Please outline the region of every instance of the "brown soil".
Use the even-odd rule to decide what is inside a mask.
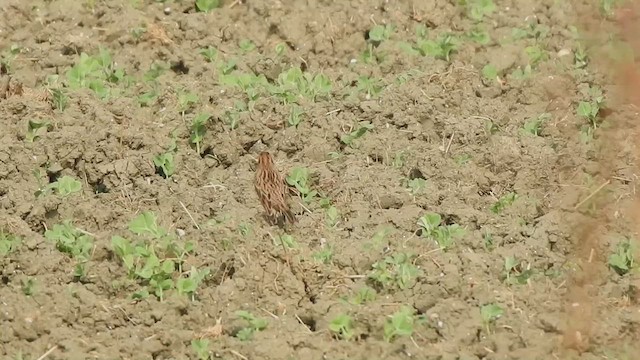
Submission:
[[[640,349],[640,278],[637,273],[617,274],[607,263],[620,238],[637,234],[634,212],[636,143],[627,130],[637,118],[637,107],[614,102],[617,89],[602,66],[575,67],[574,53],[579,47],[571,26],[581,27],[575,8],[565,1],[497,1],[496,11],[483,20],[493,40],[484,46],[464,38],[474,24],[455,1],[228,1],[210,14],[196,12],[191,2],[111,1],[9,1],[0,4],[0,49],[8,70],[0,78],[0,231],[22,238],[19,247],[0,258],[0,358],[8,359],[130,359],[198,359],[191,341],[206,338],[213,359],[628,359]],[[112,247],[112,236],[135,238],[127,229],[134,217],[151,210],[179,244],[192,240],[196,249],[184,259],[183,269],[211,269],[193,298],[169,289],[162,297],[131,298],[146,284],[131,279]],[[312,188],[329,198],[340,214],[336,225],[330,227],[319,199],[295,207],[298,221],[286,229],[298,246],[287,250],[275,240],[286,231],[268,224],[253,186],[256,156],[266,149],[274,155],[282,172],[302,166],[312,170]],[[262,74],[270,81],[292,66],[312,74],[322,72],[333,82],[330,96],[302,103],[302,121],[298,127],[286,126],[292,109],[271,95],[258,98],[250,111],[237,113],[238,128],[230,128],[227,113],[246,93],[220,82],[220,63],[234,59],[240,72]],[[111,85],[111,96],[102,100],[92,89],[69,89],[67,74],[83,53],[97,55],[100,47],[108,49],[116,66],[134,80],[129,86]],[[43,234],[67,219],[94,240],[84,277],[73,276],[77,262]],[[412,43],[417,25],[426,25],[430,39],[450,30],[464,40],[449,62],[406,52],[399,43]],[[421,270],[404,289],[372,283],[369,277],[376,262],[405,253],[415,254],[402,270],[415,266]],[[574,110],[589,85],[602,87],[607,103],[605,124],[585,140],[584,121]],[[446,224],[459,224],[466,233],[444,252],[419,231],[418,220],[429,211],[440,214]],[[514,28],[527,29],[531,23],[549,29],[537,42],[549,53],[524,80],[512,77],[513,71],[528,64],[525,48],[534,44],[533,38],[513,39]],[[415,310],[413,334],[385,341],[385,324],[404,304]],[[377,24],[394,24],[394,34],[374,49],[385,57],[376,63],[365,63],[361,56],[367,48],[366,32]],[[189,144],[191,119],[200,112],[211,113],[201,155]],[[236,335],[245,324],[235,313],[242,309],[268,321],[268,325],[243,342]],[[159,175],[152,158],[168,149],[175,133],[175,174],[167,179]],[[67,175],[81,181],[82,189],[67,196],[37,190]],[[504,281],[506,256],[524,260],[519,269],[533,271],[524,285]],[[347,341],[332,335],[329,324],[341,313],[352,316],[354,337]],[[156,99],[142,107],[138,97],[153,90],[143,77],[154,64],[168,68],[157,78]],[[381,79],[385,89],[373,97],[356,91],[360,75]],[[338,139],[366,120],[374,126],[350,148]],[[481,306],[496,302],[505,312],[491,327],[482,322]],[[524,126],[543,113],[550,113],[538,136],[524,132]],[[178,100],[185,90],[198,95],[198,103],[183,113]],[[367,286],[377,291],[375,298],[361,305],[348,302]],[[423,174],[427,187],[412,195],[405,180]],[[499,213],[491,211],[498,199],[513,192],[519,196]],[[501,81],[484,80],[481,69],[489,62],[495,66]],[[209,45],[219,50],[217,63],[207,62],[199,51]],[[50,121],[30,142],[29,121]],[[50,89],[60,89],[69,101],[62,111]],[[314,255],[332,249],[333,257],[324,263]],[[239,42],[252,41],[256,49],[241,50]],[[279,57],[273,48],[288,43]],[[57,73],[58,83],[46,84]]]

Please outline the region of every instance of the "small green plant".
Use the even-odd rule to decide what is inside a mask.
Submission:
[[[298,105],[296,104],[292,104],[290,113],[288,119],[288,123],[290,126],[297,127],[302,121],[302,115],[304,114],[304,110]]]
[[[287,249],[293,249],[298,247],[298,243],[296,241],[294,237],[288,234],[285,234],[278,236],[277,241],[273,244],[277,246],[282,246],[286,248]]]
[[[484,28],[480,26],[476,26],[470,30],[466,35],[466,38],[480,45],[488,45],[491,41],[491,37],[488,31]]]
[[[548,53],[538,45],[534,45],[525,47],[525,52],[529,60],[529,65],[534,68],[541,62],[547,60],[549,57]]]
[[[326,197],[320,198],[320,204],[323,209],[325,209],[325,213],[326,223],[329,227],[335,227],[339,221],[339,212],[337,208],[332,204],[330,199]]]
[[[196,8],[198,12],[203,12],[207,13],[210,12],[215,9],[220,7],[220,0],[196,0],[195,3]]]
[[[294,167],[286,178],[286,182],[291,186],[294,186],[299,193],[304,203],[310,203],[313,198],[318,194],[317,191],[311,189],[310,172],[309,168],[303,167]]]
[[[609,256],[608,262],[610,267],[616,271],[619,275],[623,275],[629,272],[635,268],[635,262],[634,255],[638,254],[637,244],[629,238],[625,238],[617,244],[615,252]]]
[[[35,279],[31,277],[22,280],[21,283],[21,289],[24,295],[27,296],[32,296],[35,292],[35,288],[36,282],[35,284]]]
[[[192,339],[191,344],[192,349],[196,354],[199,360],[209,360],[210,358],[211,353],[209,348],[210,344],[209,340],[207,339]]]
[[[374,125],[367,121],[360,123],[357,129],[350,132],[351,133],[343,134],[340,138],[342,143],[353,148],[355,140],[359,139],[366,134],[366,133],[374,128]]]
[[[525,133],[530,134],[536,136],[540,136],[541,132],[542,125],[547,121],[551,119],[551,114],[547,113],[543,113],[538,116],[537,117],[526,122],[523,129]]]
[[[496,67],[492,64],[487,64],[483,67],[482,72],[482,74],[485,79],[490,81],[491,82],[496,81],[498,78],[498,72]]]
[[[17,250],[22,242],[22,238],[20,237],[6,232],[2,229],[0,229],[0,256],[5,256]]]
[[[174,156],[177,149],[176,137],[173,135],[170,145],[166,151],[160,154],[156,155],[153,159],[154,164],[156,168],[160,173],[163,177],[168,178],[174,174],[175,170],[175,165]]]
[[[66,175],[61,177],[55,182],[51,184],[50,183],[50,187],[56,191],[60,196],[65,197],[73,193],[80,192],[82,188],[82,183],[72,177]]]
[[[186,256],[194,251],[194,245],[189,242],[184,243],[178,242],[176,236],[171,234],[158,225],[155,215],[150,212],[143,212],[130,222],[128,230],[138,238],[133,241],[121,236],[112,236],[111,243],[113,252],[120,260],[127,271],[128,277],[137,281],[143,286],[142,290],[134,293],[133,297],[137,300],[149,296],[149,288],[163,302],[165,292],[175,288],[179,294],[190,296],[193,301],[198,286],[209,272],[206,268],[201,270],[191,267],[187,277],[183,277],[184,273],[182,267]]]
[[[192,266],[189,272],[189,277],[181,277],[176,280],[175,286],[178,294],[182,295],[186,295],[190,297],[192,301],[194,301],[196,292],[199,286],[205,278],[211,271],[207,268],[200,271],[196,267]]]
[[[194,93],[184,90],[178,91],[178,110],[184,118],[185,113],[193,108],[199,101],[199,97]]]
[[[218,51],[215,47],[209,46],[208,47],[200,49],[199,53],[204,57],[206,61],[213,63],[217,58]]]
[[[51,123],[48,121],[41,121],[29,120],[28,123],[27,133],[25,139],[29,142],[34,142],[39,139],[42,133],[48,131],[51,127]]]
[[[481,317],[487,331],[487,333],[491,333],[491,328],[495,323],[504,313],[503,308],[498,305],[493,303],[481,306],[480,311]]]
[[[390,342],[396,338],[401,336],[412,337],[414,330],[414,326],[416,322],[415,311],[412,307],[404,306],[399,310],[397,311],[388,318],[385,323],[383,329],[384,332],[383,337],[385,341]]]
[[[446,250],[452,246],[457,238],[461,238],[465,233],[464,229],[457,224],[443,225],[441,216],[436,213],[429,213],[422,216],[417,223],[422,228],[422,236],[435,241],[441,249]]]
[[[482,21],[484,17],[490,15],[495,11],[496,7],[492,0],[459,0],[459,4],[466,7],[467,12],[469,17],[473,20],[477,22]]]
[[[517,200],[518,196],[515,192],[510,192],[500,197],[491,207],[491,211],[495,214],[499,214],[503,212],[505,208],[511,205]]]
[[[427,181],[425,179],[421,178],[417,177],[419,178],[409,179],[405,179],[405,184],[412,196],[416,196],[424,191],[427,185]]]
[[[602,91],[599,87],[589,87],[585,94],[588,96],[588,100],[581,101],[578,103],[577,112],[578,116],[586,119],[593,130],[597,129],[600,123],[599,114],[601,109],[604,104],[604,97]]]
[[[377,98],[380,94],[383,89],[383,85],[381,80],[377,78],[372,78],[368,76],[360,76],[357,80],[356,87],[359,92],[365,94],[365,99]]]
[[[514,40],[527,39],[533,39],[537,41],[541,40],[547,36],[550,30],[546,25],[539,24],[536,22],[530,22],[526,27],[522,28],[514,28],[512,32],[512,37]]]
[[[384,55],[376,51],[377,47],[384,41],[388,40],[395,29],[394,25],[388,24],[385,25],[375,25],[368,33],[367,49],[365,51],[362,56],[362,60],[366,63],[380,62],[384,60]]]
[[[381,261],[376,262],[372,266],[372,271],[368,277],[377,285],[382,288],[397,288],[401,290],[407,289],[413,285],[417,277],[422,274],[421,270],[413,264],[412,260],[413,256],[406,253],[396,253],[391,256],[387,256]]]
[[[44,237],[54,243],[59,251],[68,255],[77,261],[74,272],[75,278],[83,278],[86,274],[85,264],[90,260],[93,247],[93,238],[85,232],[75,227],[71,221],[67,220],[60,224],[56,224],[52,228],[45,231]]]
[[[357,291],[355,295],[349,298],[348,302],[354,305],[362,305],[375,300],[377,294],[375,290],[366,286],[361,288]]]
[[[235,312],[236,316],[243,320],[248,324],[237,332],[236,337],[242,341],[246,341],[252,339],[255,332],[264,330],[269,323],[265,320],[257,317],[251,313],[243,310],[239,310]]]
[[[340,314],[331,321],[328,326],[329,330],[339,339],[350,340],[354,336],[353,321],[352,317],[348,315],[344,314]]]
[[[416,43],[414,48],[418,51],[421,56],[429,56],[449,62],[451,56],[457,49],[460,41],[452,33],[443,33],[435,40],[423,38],[419,38]]]
[[[5,50],[0,53],[0,65],[2,65],[10,72],[11,68],[11,64],[16,57],[21,53],[22,49],[22,47],[16,44],[12,44],[9,48],[8,50]]]
[[[96,56],[91,56],[85,53],[81,53],[79,61],[70,69],[67,71],[66,76],[68,84],[71,89],[87,88],[92,90],[98,97],[104,100],[114,94],[115,88],[110,87],[113,85],[122,84],[128,85],[130,81],[124,70],[116,67],[108,50],[101,48]]]
[[[584,68],[588,65],[589,61],[588,55],[586,51],[582,45],[578,43],[577,47],[574,52],[574,64],[575,68],[579,69],[583,69]]]
[[[508,256],[510,257],[505,257],[504,268],[504,278],[507,283],[514,284],[518,284],[522,285],[527,284],[529,280],[533,273],[529,266],[523,268],[522,262],[513,256]]]
[[[194,117],[192,121],[191,130],[191,135],[190,140],[193,145],[195,145],[197,153],[200,155],[202,154],[202,149],[201,145],[203,141],[206,130],[206,124],[210,118],[210,114],[203,113]]]
[[[238,45],[241,50],[246,53],[248,53],[254,50],[255,50],[256,46],[251,40],[245,39],[243,39],[239,41]]]
[[[333,247],[329,245],[325,245],[323,248],[313,254],[313,259],[323,264],[329,264],[332,262],[333,256]]]

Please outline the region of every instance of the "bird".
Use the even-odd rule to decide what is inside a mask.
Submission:
[[[254,183],[254,187],[261,204],[265,211],[268,222],[272,225],[277,224],[282,226],[286,222],[295,223],[296,219],[289,205],[289,189],[285,180],[281,173],[277,170],[273,156],[267,151],[262,151],[258,157]]]

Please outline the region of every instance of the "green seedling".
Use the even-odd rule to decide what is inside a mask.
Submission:
[[[384,25],[375,25],[368,33],[367,48],[364,52],[362,56],[362,60],[366,63],[380,62],[384,60],[383,54],[375,52],[375,50],[383,41],[388,40],[395,29],[394,25],[388,24]]]
[[[503,308],[496,304],[492,303],[493,304],[488,304],[481,306],[480,311],[481,317],[487,331],[487,333],[491,333],[491,326],[495,324],[495,323],[504,313]]]
[[[421,178],[416,178],[412,179],[406,179],[405,181],[405,185],[408,189],[412,196],[416,196],[424,191],[427,185],[427,181],[425,179]]]
[[[488,231],[484,231],[483,234],[483,246],[485,249],[490,251],[494,249],[495,247],[494,239],[492,234]]]
[[[518,284],[523,285],[528,283],[531,276],[532,276],[533,272],[530,268],[530,264],[525,268],[523,267],[522,262],[513,256],[508,256],[510,257],[505,257],[504,268],[504,277],[506,282],[512,284]]]
[[[144,82],[145,82],[149,83],[157,81],[160,76],[167,70],[167,67],[163,64],[158,63],[154,62],[146,72],[144,73],[143,78]]]
[[[519,66],[514,70],[512,72],[510,75],[513,78],[517,80],[525,80],[531,77],[532,73],[532,68],[530,64],[527,64],[524,68]]]
[[[353,321],[352,317],[345,314],[341,314],[337,316],[329,323],[328,328],[338,339],[349,340],[354,336]]]
[[[80,60],[71,69],[67,71],[66,76],[70,89],[89,88],[100,98],[104,100],[111,96],[113,91],[111,85],[123,83],[128,84],[130,80],[123,69],[116,68],[112,60],[111,54],[105,49],[101,48],[99,52],[96,56],[90,56],[84,52],[80,54]]]
[[[404,306],[399,310],[397,311],[388,318],[385,323],[383,329],[384,332],[383,337],[386,342],[391,342],[398,337],[411,337],[414,331],[414,327],[416,320],[415,315],[415,311],[412,307]]]
[[[282,246],[287,249],[293,249],[298,248],[298,245],[294,237],[288,234],[285,234],[278,236],[277,241],[273,244],[277,246]]]
[[[215,47],[209,46],[208,47],[200,49],[199,53],[204,57],[207,62],[213,63],[217,59],[218,51]]]
[[[84,278],[86,274],[85,264],[90,259],[93,248],[93,238],[85,232],[73,226],[72,221],[64,221],[63,223],[54,225],[52,229],[46,230],[44,235],[46,239],[55,243],[56,247],[59,251],[68,255],[72,258],[78,261],[74,270],[74,276],[77,278]]]
[[[167,150],[163,153],[156,155],[153,159],[154,164],[156,169],[160,171],[162,176],[166,178],[170,177],[174,174],[175,170],[175,165],[174,156],[177,150],[177,141],[175,135],[174,135],[170,144]]]
[[[237,332],[236,337],[242,341],[246,341],[252,339],[255,332],[262,331],[267,327],[268,323],[265,319],[258,318],[251,313],[243,310],[239,310],[235,312],[236,316],[248,323],[247,326],[241,329]]]
[[[339,221],[339,211],[335,206],[331,204],[331,200],[326,197],[320,199],[320,206],[325,210],[325,214],[326,222],[329,227],[335,227]]]
[[[241,114],[247,112],[248,108],[246,103],[242,101],[236,101],[233,108],[224,111],[223,119],[224,123],[229,126],[231,130],[235,130],[238,126],[240,122],[240,118]]]
[[[32,296],[35,292],[35,279],[31,277],[26,278],[28,279],[23,279],[21,282],[21,289],[24,295],[27,296]]]
[[[6,256],[15,251],[16,251],[22,242],[22,238],[20,237],[6,232],[2,229],[0,229],[0,256]]]
[[[574,52],[574,64],[575,68],[579,69],[583,69],[584,68],[588,65],[589,61],[588,55],[586,51],[582,45],[578,43],[577,47]]]
[[[34,142],[39,139],[42,133],[46,133],[51,127],[51,123],[48,121],[39,121],[29,120],[28,123],[27,133],[25,139],[29,142]]]
[[[126,269],[129,278],[136,280],[144,286],[142,290],[135,293],[134,298],[139,299],[147,297],[150,289],[163,302],[165,292],[175,288],[179,294],[187,295],[194,299],[197,287],[209,273],[208,269],[199,270],[192,267],[187,278],[183,277],[183,271],[182,266],[187,255],[193,252],[194,248],[192,243],[178,243],[176,237],[158,225],[155,215],[150,212],[143,212],[129,223],[128,230],[137,236],[137,240],[133,242],[121,236],[112,236],[111,243],[114,254],[119,258]],[[175,277],[179,278],[174,282]]]
[[[637,244],[629,238],[626,238],[617,244],[615,252],[609,256],[608,263],[610,267],[616,271],[619,275],[623,275],[629,272],[635,268],[635,262],[634,255],[638,254]]]
[[[254,50],[255,50],[256,46],[251,40],[245,39],[243,39],[239,41],[238,45],[241,50],[246,53],[248,53]]]
[[[131,35],[133,39],[136,44],[140,42],[145,33],[147,33],[147,28],[144,26],[139,26],[130,30]]]
[[[472,159],[471,155],[469,154],[460,154],[455,157],[454,160],[459,166],[463,166],[469,163]]]
[[[440,215],[436,213],[428,213],[420,218],[417,223],[422,228],[422,236],[435,241],[442,250],[446,250],[452,247],[455,240],[464,236],[465,230],[457,224],[445,225],[441,224],[442,220]]]
[[[329,264],[332,262],[333,256],[333,248],[331,245],[327,245],[322,247],[322,249],[318,251],[313,254],[313,259],[320,263],[325,264]]]
[[[538,45],[533,45],[531,46],[527,46],[524,50],[529,60],[529,64],[534,69],[541,61],[546,61],[549,57],[548,53]]]
[[[178,293],[182,295],[188,295],[194,302],[195,298],[195,294],[198,287],[210,272],[210,270],[206,268],[201,271],[197,270],[196,267],[192,266],[189,272],[189,276],[185,278],[186,277],[180,277],[176,282],[175,286]]]
[[[549,34],[550,28],[544,25],[535,23],[530,23],[524,28],[517,28],[513,29],[512,33],[512,37],[514,40],[527,39],[533,39],[537,41],[544,39]]]
[[[275,53],[277,57],[280,57],[284,55],[286,51],[287,45],[284,43],[279,43],[275,45],[274,50]]]
[[[396,168],[401,168],[405,165],[407,160],[407,156],[408,156],[406,151],[398,151],[400,152],[396,153],[392,162],[392,166]]]
[[[299,106],[296,104],[292,104],[291,109],[288,120],[288,124],[291,126],[296,127],[302,122],[302,115],[304,114],[304,110]]]
[[[413,256],[406,253],[397,253],[392,256],[388,256],[372,265],[372,271],[368,277],[371,280],[378,286],[382,288],[397,288],[401,290],[407,289],[414,285],[416,278],[422,274],[421,270],[414,265],[412,261]]]
[[[503,212],[505,208],[511,205],[517,200],[518,196],[515,192],[509,192],[501,197],[491,206],[490,210],[495,214],[499,214]]]
[[[482,72],[482,76],[487,80],[491,82],[498,80],[498,72],[496,67],[492,64],[487,64],[483,67]]]
[[[365,94],[365,98],[368,99],[377,98],[380,94],[384,88],[382,80],[375,78],[371,78],[367,76],[360,76],[357,81],[356,87],[359,92]]]
[[[540,136],[541,132],[542,125],[547,121],[551,119],[551,114],[547,113],[543,113],[537,117],[528,121],[524,125],[524,132],[536,136]]]
[[[394,228],[386,226],[375,232],[370,242],[366,242],[363,246],[365,250],[370,251],[380,251],[386,246],[388,242],[387,238],[394,230]]]
[[[589,99],[585,101],[580,101],[577,108],[577,112],[578,116],[585,118],[589,123],[590,126],[595,130],[599,125],[600,121],[599,116],[600,110],[604,104],[604,96],[600,87],[589,87],[586,94]]]
[[[480,26],[477,26],[473,28],[466,34],[466,38],[480,45],[488,45],[491,41],[491,37],[488,31]]]
[[[197,153],[200,155],[202,154],[202,150],[201,145],[203,141],[206,130],[206,125],[210,118],[209,114],[202,113],[194,117],[192,121],[191,130],[191,135],[190,139],[191,143],[195,145]]]
[[[485,16],[489,16],[495,11],[496,7],[492,0],[459,0],[459,4],[466,7],[467,13],[470,18],[475,21],[479,22],[483,20]]]
[[[220,0],[196,0],[195,3],[197,11],[206,13],[210,12],[215,9],[220,7]]]
[[[452,33],[443,33],[436,40],[426,39],[418,39],[416,43],[415,48],[421,56],[429,56],[449,62],[452,54],[457,50],[459,41]]]
[[[0,54],[0,66],[4,66],[7,70],[9,73],[11,70],[11,64],[17,57],[21,52],[22,51],[22,47],[16,44],[12,44],[9,48],[10,49],[5,50],[1,53]]]
[[[347,134],[343,134],[340,138],[341,142],[346,145],[350,147],[354,148],[354,142],[358,139],[365,135],[368,131],[372,130],[374,127],[370,122],[366,121],[367,122],[361,122],[356,130],[354,130]]]
[[[73,193],[80,192],[82,188],[82,183],[72,177],[66,175],[61,177],[55,182],[50,185],[52,189],[54,189],[60,196],[65,197]]]
[[[377,293],[374,289],[365,286],[359,289],[357,293],[348,300],[349,303],[355,305],[362,305],[374,301],[376,298]]]
[[[198,360],[209,360],[211,355],[210,348],[209,350],[210,343],[208,339],[192,339],[191,344],[192,349],[196,354]]]
[[[304,203],[310,203],[313,198],[318,194],[317,191],[311,189],[311,185],[310,176],[311,174],[309,169],[305,167],[294,167],[286,178],[286,182],[291,186],[294,186],[299,193]]]
[[[332,90],[332,84],[330,79],[323,73],[317,73],[315,74],[302,72],[300,68],[296,67],[292,67],[287,70],[279,74],[275,84],[269,86],[269,93],[281,99],[283,104],[299,103],[303,98],[315,102],[330,95]]]
[[[199,99],[197,95],[188,91],[183,90],[178,93],[178,111],[184,116],[186,112],[192,109],[199,101]]]
[[[599,8],[604,17],[605,17],[609,18],[614,16],[614,11],[616,7],[620,4],[622,4],[624,0],[600,0]]]

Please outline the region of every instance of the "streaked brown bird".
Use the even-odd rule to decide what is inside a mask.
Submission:
[[[265,151],[260,153],[256,170],[254,185],[256,192],[263,207],[266,213],[266,217],[271,225],[277,224],[281,226],[287,221],[290,223],[296,223],[295,217],[291,210],[288,202],[289,198],[289,189],[283,176],[278,172],[272,155]]]

